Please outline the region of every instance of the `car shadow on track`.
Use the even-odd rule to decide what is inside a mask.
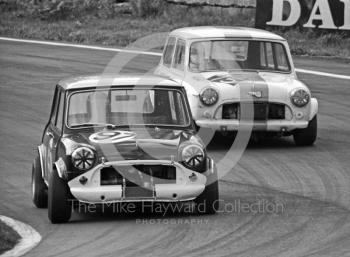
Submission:
[[[118,222],[130,224],[130,222],[143,225],[172,225],[183,224],[194,225],[198,224],[205,225],[214,222],[231,222],[236,219],[244,219],[250,216],[256,219],[261,216],[270,217],[274,220],[288,220],[294,217],[312,217],[319,218],[331,215],[341,216],[348,215],[349,211],[345,208],[341,206],[326,200],[319,200],[292,193],[286,193],[275,189],[252,185],[238,183],[226,180],[220,181],[220,204],[217,215],[203,215],[192,209],[183,209],[179,211],[168,210],[164,212],[159,210],[149,210],[149,203],[143,211],[140,205],[136,205],[136,209],[131,208],[128,212],[126,205],[124,205],[123,210],[114,208],[119,208],[121,207],[111,206],[103,210],[95,207],[89,212],[83,209],[77,210],[75,208],[70,224],[80,224]],[[189,202],[181,205],[186,206],[195,206]]]
[[[74,208],[71,223],[105,222],[116,221],[134,221],[146,224],[156,221],[165,223],[164,222],[175,219],[188,219],[201,216],[195,209],[194,203],[190,202],[174,204],[162,203],[155,203],[153,204],[144,202],[146,203],[130,203],[99,205],[90,205],[82,204]]]
[[[264,137],[252,135],[247,145],[247,149],[277,149],[294,148],[298,148],[293,141],[292,137],[278,137],[268,136]],[[233,136],[225,136],[219,133],[216,133],[207,146],[208,151],[224,150],[228,150],[232,147],[234,142],[236,138]]]

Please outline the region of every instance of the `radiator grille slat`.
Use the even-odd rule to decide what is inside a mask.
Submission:
[[[286,105],[282,104],[263,102],[255,102],[253,103],[254,117],[253,116],[254,121],[280,120],[284,120],[285,118],[285,106]],[[240,103],[234,103],[232,104],[224,104],[222,108],[222,119],[236,119],[240,120],[241,118],[241,107]]]
[[[102,168],[100,173],[101,181],[101,185],[123,185],[123,178],[125,181],[126,187],[137,187],[140,185],[149,184],[147,185],[160,184],[171,184],[176,183],[176,169],[174,166],[158,165],[135,165],[131,166],[115,166]]]

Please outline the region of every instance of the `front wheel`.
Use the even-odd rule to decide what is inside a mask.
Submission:
[[[315,116],[309,123],[307,128],[303,129],[297,129],[294,133],[293,135],[294,139],[296,145],[301,146],[309,146],[313,145],[316,140],[317,136],[317,115],[315,115]]]
[[[201,214],[214,214],[218,211],[219,205],[219,189],[217,172],[216,171],[212,174],[210,174],[207,180],[207,184],[204,190],[195,200],[197,211]]]
[[[50,175],[49,181],[48,198],[48,216],[51,222],[55,224],[56,223],[64,223],[68,222],[71,216],[71,212],[72,212],[69,200],[70,193],[69,188],[67,183],[59,177],[57,172],[55,169]]]

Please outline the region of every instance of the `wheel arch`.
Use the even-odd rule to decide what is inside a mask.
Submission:
[[[309,121],[310,121],[317,115],[318,111],[318,102],[316,98],[312,98],[311,101],[310,114]]]
[[[66,180],[67,178],[67,169],[65,161],[61,158],[60,158],[54,163],[53,164],[53,171],[57,171],[58,175],[61,179]]]
[[[42,177],[44,180],[45,182],[44,175],[44,169],[43,171],[44,163],[43,146],[44,148],[43,144],[42,144],[38,146],[37,149],[39,157],[41,169],[41,173]]]

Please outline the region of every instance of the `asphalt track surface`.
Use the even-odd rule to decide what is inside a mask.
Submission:
[[[47,210],[36,209],[31,202],[30,185],[31,166],[36,147],[40,142],[41,134],[48,117],[54,86],[63,77],[92,73],[101,73],[115,54],[111,52],[7,42],[0,41],[0,133],[1,140],[0,161],[0,213],[30,224],[42,235],[43,241],[26,256],[244,256],[248,257],[297,256],[350,256],[350,100],[350,81],[311,75],[299,74],[300,78],[308,84],[319,101],[319,137],[314,147],[295,147],[291,138],[269,140],[265,142],[251,143],[237,165],[219,183],[222,202],[220,214],[213,216],[204,216],[181,214],[167,216],[91,214],[74,213],[70,223],[62,225],[51,225],[47,217]],[[296,59],[296,66],[300,68],[346,75],[350,75],[350,63],[333,60]],[[253,212],[224,210],[229,203],[252,203],[258,199],[283,204],[283,212]],[[126,70],[140,72],[151,69],[158,63],[158,57],[143,55],[132,61]],[[218,140],[210,145],[209,152],[218,162],[229,148],[228,144]]]

